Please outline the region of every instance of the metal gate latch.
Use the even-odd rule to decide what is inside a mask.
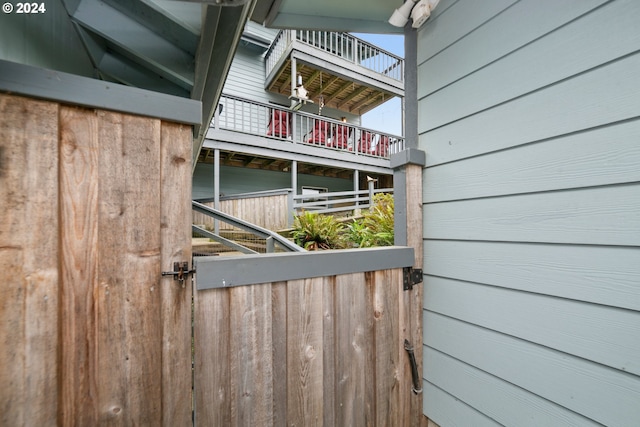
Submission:
[[[175,281],[179,281],[184,288],[184,282],[187,276],[195,272],[195,268],[190,270],[188,266],[188,262],[174,262],[173,271],[169,272],[161,272],[162,276],[173,276]]]

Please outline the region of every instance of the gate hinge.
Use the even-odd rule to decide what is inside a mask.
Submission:
[[[407,291],[408,290],[412,290],[414,285],[422,283],[423,279],[423,273],[422,269],[415,269],[412,267],[403,267],[403,290]]]
[[[195,269],[189,269],[188,262],[174,262],[173,267],[173,271],[167,272],[161,272],[162,276],[173,276],[175,281],[179,281],[184,288],[184,282],[187,276],[193,273],[195,273]]]

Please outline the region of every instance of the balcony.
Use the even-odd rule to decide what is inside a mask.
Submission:
[[[236,146],[235,152],[256,156],[268,157],[270,151],[272,157],[287,157],[281,154],[276,156],[275,152],[306,153],[314,156],[319,164],[324,164],[323,159],[340,160],[372,165],[387,168],[390,155],[404,149],[404,139],[400,136],[384,133],[317,115],[286,109],[267,104],[227,95],[222,95],[220,102],[223,110],[217,114],[207,135],[207,139],[230,143],[227,148]],[[251,151],[252,146],[257,148]]]
[[[277,36],[265,55],[266,90],[287,96],[292,92],[291,84],[296,75],[301,75],[305,87],[314,102],[352,114],[361,115],[396,96],[404,96],[404,60],[371,44],[346,33],[319,31],[282,30]]]

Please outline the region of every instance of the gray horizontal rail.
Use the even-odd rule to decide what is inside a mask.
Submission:
[[[414,261],[414,249],[407,247],[380,247],[346,250],[333,250],[298,253],[275,253],[256,256],[252,255],[221,257],[199,257],[194,260],[196,275],[197,290],[203,290],[302,279],[399,268],[412,266]]]
[[[243,230],[265,239],[271,238],[285,250],[296,252],[304,252],[304,249],[276,233],[266,229],[234,217],[223,212],[194,201],[192,201],[192,209],[198,212],[212,217],[235,227]]]
[[[246,254],[258,254],[258,252],[223,237],[198,226],[192,224],[192,230],[197,233],[209,238],[230,248]]]

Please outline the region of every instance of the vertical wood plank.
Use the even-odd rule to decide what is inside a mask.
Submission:
[[[127,183],[123,178],[126,173],[126,159],[124,155],[127,149],[124,135],[123,114],[99,112],[99,140],[104,142],[99,157],[100,180],[105,184],[100,186],[98,226],[100,248],[98,253],[108,255],[101,258],[98,268],[95,297],[95,342],[89,341],[91,351],[95,351],[96,371],[87,374],[96,385],[95,397],[98,401],[99,418],[94,421],[114,425],[122,425],[128,416],[129,410],[127,399],[127,378],[123,371],[129,366],[129,355],[125,344],[129,328],[125,304],[127,298],[126,279],[123,273],[123,266],[126,262],[128,247],[123,235],[131,225],[132,218],[126,202]]]
[[[365,323],[366,311],[364,273],[344,274],[336,277],[336,325],[340,325],[336,329],[336,421],[337,425],[361,426],[365,424],[365,383],[368,378],[366,370],[365,352],[366,348]]]
[[[287,351],[288,369],[287,383],[288,395],[287,404],[289,424],[309,426],[323,426],[323,400],[323,320],[322,305],[317,303],[322,300],[323,278],[315,278],[288,282],[287,307]]]
[[[196,292],[194,296],[194,306],[195,316],[194,320],[195,370],[194,376],[195,394],[195,418],[197,426],[231,426],[231,379],[230,360],[231,338],[230,289],[217,289]]]
[[[0,381],[3,385],[0,395],[0,425],[26,426],[55,424],[58,398],[57,392],[58,282],[58,107],[55,103],[36,101],[25,98],[0,94],[0,204],[2,208],[0,215],[0,326]]]
[[[248,425],[270,426],[273,420],[273,397],[272,393],[273,369],[271,358],[263,356],[271,354],[272,344],[271,337],[271,285],[258,285],[244,286],[231,289],[230,302],[231,331],[233,331],[233,337],[231,341],[231,425],[243,426]]]
[[[374,336],[375,348],[375,365],[374,370],[375,382],[376,426],[391,426],[397,423],[402,419],[400,410],[401,406],[400,393],[402,366],[403,361],[402,354],[402,340],[400,336],[398,323],[399,301],[399,292],[393,281],[397,276],[396,270],[375,271],[373,279],[374,292],[373,299]]]
[[[60,400],[58,423],[64,425],[94,425],[98,417],[98,405],[94,373],[97,368],[95,346],[95,309],[93,297],[98,265],[98,225],[95,219],[98,215],[99,150],[98,123],[96,115],[87,110],[61,106],[59,123],[60,145],[60,202],[60,246],[61,250],[60,275],[61,282],[60,303],[60,346],[61,356],[59,372]]]
[[[323,409],[323,414],[324,426],[336,426],[336,395],[335,391],[336,377],[336,338],[335,309],[336,287],[336,276],[331,276],[324,279],[324,283],[322,299],[323,313],[323,372],[324,376],[323,387],[323,394],[324,398]]]
[[[407,165],[406,169],[407,215],[407,238],[408,246],[414,248],[414,268],[423,269],[423,235],[422,194],[422,167],[418,165]],[[409,292],[401,291],[405,307],[404,320],[406,324],[404,338],[408,339],[413,347],[418,371],[424,378],[422,360],[422,339],[423,284],[418,284]],[[410,392],[408,398],[410,402],[410,421],[406,424],[413,427],[419,427],[423,416],[423,402],[422,395]],[[409,385],[404,387],[411,387],[412,382],[410,369],[405,369],[404,382]],[[402,280],[400,276],[396,283],[402,290]]]
[[[189,424],[192,417],[192,396],[191,323],[192,309],[191,305],[193,288],[192,283],[187,280],[184,287],[169,277],[164,277],[160,282],[162,335],[162,424],[166,427]],[[172,270],[173,263],[187,261],[191,266],[191,191],[192,127],[163,121],[161,129],[161,177],[160,188],[161,210],[161,271]]]
[[[283,426],[288,425],[287,420],[287,387],[288,367],[287,347],[288,343],[287,326],[287,282],[272,283],[272,352],[273,374],[273,426]]]

